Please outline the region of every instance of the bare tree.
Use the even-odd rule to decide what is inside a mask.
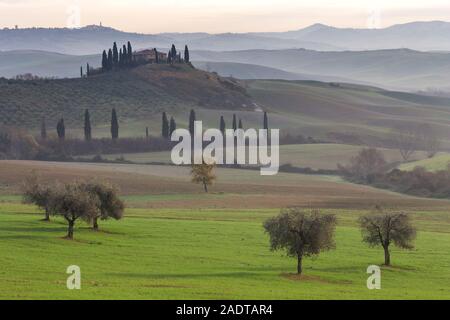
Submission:
[[[420,135],[419,140],[422,145],[421,149],[427,152],[428,159],[434,157],[439,150],[441,146],[441,144],[435,129],[430,125],[428,124],[422,124],[419,129]]]
[[[58,186],[54,184],[42,183],[39,177],[34,171],[30,176],[26,178],[22,185],[23,198],[23,202],[27,204],[34,204],[40,208],[45,211],[45,217],[42,221],[50,221],[51,208],[50,203],[52,197],[55,193],[58,188]]]
[[[210,164],[205,163],[201,164],[196,164],[192,165],[191,174],[193,183],[202,184],[205,192],[208,192],[208,186],[212,185],[213,183],[217,178],[214,171],[216,166],[215,164]]]
[[[412,226],[409,215],[405,213],[385,212],[381,207],[377,207],[372,213],[360,217],[359,221],[362,233],[363,241],[372,247],[378,246],[382,246],[384,250],[385,260],[385,265],[389,266],[391,262],[389,247],[393,242],[398,248],[409,249],[414,248],[413,241],[416,236],[416,229]]]
[[[285,249],[289,256],[297,257],[297,273],[302,274],[302,263],[303,257],[317,255],[321,252],[335,248],[334,236],[336,224],[336,216],[329,214],[321,214],[317,209],[310,212],[306,212],[299,208],[289,208],[281,211],[280,215],[267,220],[264,224],[264,228],[270,237],[271,250],[276,250]]]
[[[404,161],[408,161],[412,155],[415,151],[419,150],[422,145],[422,138],[420,134],[419,126],[412,124],[407,124],[409,125],[399,127],[391,131],[391,138],[393,142],[395,147],[400,153]]]
[[[99,200],[97,204],[99,205],[96,215],[92,216],[93,228],[96,231],[98,231],[98,219],[105,220],[112,218],[116,220],[120,220],[123,216],[124,208],[125,207],[124,203],[118,196],[118,189],[114,186],[107,182],[93,181],[82,183],[81,187],[86,191],[97,196]]]
[[[359,152],[357,156],[351,158],[349,165],[345,166],[338,165],[338,167],[343,173],[351,178],[360,182],[369,183],[373,182],[376,175],[385,173],[387,167],[387,163],[382,152],[374,148],[364,148]]]

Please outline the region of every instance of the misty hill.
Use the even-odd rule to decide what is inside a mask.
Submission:
[[[430,89],[444,91],[450,91],[450,53],[438,52],[422,52],[405,49],[366,51],[325,52],[299,49],[290,50],[253,50],[218,52],[214,51],[191,51],[191,58],[196,66],[204,70],[217,72],[223,76],[231,76],[241,79],[274,79],[297,80],[314,80],[328,82],[343,82],[365,84],[378,86],[388,89],[414,91]],[[101,59],[99,55],[77,56],[37,51],[0,52],[0,77],[12,78],[18,74],[30,73],[46,77],[80,77],[80,66],[85,66],[88,62],[92,66],[98,66]]]
[[[173,42],[179,47],[183,47],[187,43],[191,49],[223,51],[259,49],[274,50],[301,48],[320,51],[371,50],[406,48],[422,51],[450,51],[450,22],[434,21],[430,22],[415,22],[396,25],[380,29],[369,29],[339,28],[318,24],[298,30],[285,32],[247,33],[225,33],[219,34],[197,33],[178,33],[144,34],[120,31],[109,27],[89,26],[77,29],[55,28],[0,29],[0,48],[5,51],[18,50],[38,50],[80,55],[96,54],[109,47],[114,40],[120,43],[130,41],[134,44],[134,48],[153,48],[168,49]]]
[[[350,50],[372,50],[385,49],[408,48],[416,50],[428,51],[437,50],[450,50],[450,23],[441,21],[430,21],[428,22],[416,22],[394,25],[389,27],[376,29],[338,28],[320,24],[316,24],[306,28],[294,31],[275,33],[258,33],[258,35],[267,35],[284,39],[292,39],[306,41],[313,41],[341,47]]]
[[[18,75],[30,73],[37,76],[42,77],[70,78],[79,77],[80,75],[80,66],[86,69],[86,64],[89,63],[91,67],[96,68],[100,66],[101,59],[101,55],[88,55],[84,56],[68,55],[58,53],[42,51],[20,50],[0,52],[0,77],[12,78]]]
[[[11,125],[23,127],[38,127],[43,117],[47,119],[49,123],[56,123],[57,119],[64,117],[67,123],[81,125],[83,113],[86,108],[90,109],[94,122],[102,124],[109,123],[111,108],[116,108],[119,115],[124,121],[134,121],[146,118],[154,118],[159,122],[163,110],[169,112],[176,110],[188,113],[191,108],[197,108],[235,110],[241,109],[252,103],[244,88],[237,83],[200,70],[196,70],[188,65],[160,65],[152,64],[129,69],[105,73],[85,78],[50,80],[0,80],[0,124]]]
[[[194,61],[193,63],[195,67],[209,72],[215,72],[224,77],[230,77],[240,79],[269,79],[292,80],[312,80],[326,82],[356,82],[353,80],[337,77],[317,76],[319,75],[307,74],[293,73],[274,68],[267,67],[260,65],[239,63],[227,62],[214,62]]]
[[[193,61],[214,62],[228,62],[258,65],[278,69],[286,72],[298,74],[307,74],[317,76],[350,79],[354,82],[370,83],[387,88],[402,90],[422,90],[436,88],[448,90],[450,86],[450,54],[437,52],[422,52],[406,49],[363,51],[324,52],[300,49],[292,49],[290,50],[254,50],[219,52],[213,51],[194,51],[191,56]]]
[[[96,26],[89,26],[77,29],[55,28],[0,29],[0,47],[3,51],[22,50],[37,50],[79,55],[94,54],[100,53],[106,48],[110,48],[113,42],[121,43],[132,42],[134,49],[152,48],[167,49],[173,44],[180,48],[184,48],[185,43],[189,45],[191,49],[206,50],[227,50],[264,49],[305,48],[319,50],[338,50],[339,47],[318,43],[314,41],[307,41],[249,34],[234,34],[230,33],[220,34],[195,33],[191,34],[181,34],[172,33],[151,35],[119,31],[112,28]]]

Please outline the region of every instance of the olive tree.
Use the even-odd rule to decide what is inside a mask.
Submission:
[[[68,223],[68,232],[66,238],[71,240],[73,239],[74,227],[75,223],[79,218],[89,223],[98,215],[98,209],[100,206],[100,201],[97,195],[87,191],[81,183],[72,183],[65,185],[52,195],[50,202],[51,212],[55,215],[61,215]]]
[[[288,256],[297,257],[297,273],[302,275],[302,263],[303,257],[318,255],[323,251],[331,250],[335,248],[334,236],[336,225],[336,216],[329,214],[321,214],[318,210],[304,211],[299,208],[283,209],[279,215],[265,221],[264,225],[265,231],[269,234],[271,250],[278,250],[283,249],[287,251]]]
[[[192,181],[193,183],[202,184],[205,192],[208,192],[208,186],[212,185],[214,181],[215,181],[217,177],[216,176],[214,170],[216,166],[213,162],[213,164],[202,163],[204,164],[196,164],[192,165],[191,175],[192,177]]]
[[[414,248],[413,241],[416,237],[416,229],[412,226],[410,217],[408,214],[401,212],[386,212],[378,206],[374,211],[364,216],[360,217],[359,221],[362,233],[363,241],[372,247],[380,246],[384,248],[385,261],[385,265],[389,266],[391,264],[391,260],[389,248],[392,243],[399,248],[408,249]]]
[[[27,204],[33,204],[44,210],[45,214],[43,221],[50,221],[51,208],[50,203],[52,197],[55,193],[58,188],[58,185],[52,184],[45,184],[41,182],[37,174],[33,172],[30,176],[26,178],[22,185],[23,202]]]
[[[98,204],[98,209],[92,220],[93,225],[93,229],[97,231],[99,229],[98,224],[98,219],[105,220],[112,218],[116,220],[120,220],[123,216],[124,208],[125,206],[123,201],[119,199],[118,192],[117,188],[109,183],[106,182],[94,181],[82,183],[82,188],[89,193],[97,196],[99,200],[97,204]]]

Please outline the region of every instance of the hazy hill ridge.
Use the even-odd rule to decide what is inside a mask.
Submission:
[[[87,26],[79,29],[51,28],[7,29],[0,30],[0,49],[5,50],[40,50],[71,54],[95,54],[104,49],[109,47],[113,41],[121,42],[132,41],[136,48],[143,48],[154,47],[167,48],[173,43],[179,46],[189,43],[191,49],[200,50],[217,50],[221,51],[255,49],[284,49],[301,48],[324,51],[359,50],[371,50],[397,48],[407,48],[424,51],[437,50],[450,50],[450,22],[433,21],[431,22],[415,22],[391,26],[386,28],[378,29],[339,28],[318,24],[294,31],[257,33],[227,33],[219,34],[197,33],[176,33],[144,34],[120,31],[112,28],[96,26]]]

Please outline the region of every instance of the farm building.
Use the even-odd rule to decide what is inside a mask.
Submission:
[[[167,54],[158,51],[154,49],[150,50],[149,49],[145,50],[139,51],[133,53],[133,61],[139,63],[152,63],[156,62],[156,53],[158,56],[158,61],[166,61],[167,59]]]

